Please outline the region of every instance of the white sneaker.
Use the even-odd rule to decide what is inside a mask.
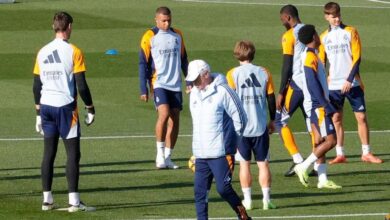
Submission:
[[[276,209],[276,205],[275,205],[270,201],[264,201],[263,199],[263,210]]]
[[[179,167],[179,166],[173,163],[170,157],[167,157],[165,160],[165,164],[166,168],[173,169],[178,169]]]
[[[42,211],[47,211],[52,210],[56,208],[56,204],[55,206],[54,203],[48,203],[44,202],[42,205]]]
[[[68,212],[72,212],[85,211],[95,211],[96,209],[95,207],[87,206],[82,202],[80,200],[80,204],[77,206],[70,205],[68,209]]]
[[[242,200],[242,204],[245,208],[247,210],[252,210],[253,209],[253,205],[251,199],[250,201],[244,200]]]
[[[167,167],[166,164],[165,159],[163,155],[157,155],[156,158],[156,168],[161,169],[163,169]]]

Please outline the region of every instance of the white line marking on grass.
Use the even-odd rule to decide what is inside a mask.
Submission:
[[[153,135],[125,135],[121,136],[99,136],[81,137],[81,139],[86,140],[90,140],[109,139],[129,139],[148,138],[155,138],[155,136]],[[44,137],[38,137],[36,138],[0,138],[0,141],[42,141]],[[370,131],[370,133],[390,133],[390,130],[373,130],[375,131]],[[305,132],[292,132],[296,135],[306,135],[309,133]],[[355,134],[358,132],[356,131],[346,131],[343,133],[348,134]],[[181,137],[192,137],[192,135],[190,134],[182,134],[178,136]],[[277,136],[277,133],[272,134]]]
[[[295,219],[314,218],[334,218],[351,217],[355,217],[374,216],[385,216],[389,214],[387,213],[362,213],[358,214],[344,214],[324,215],[311,215],[291,216],[268,216],[256,217],[252,217],[252,219]],[[177,218],[161,219],[155,218],[153,219],[147,219],[150,220],[197,220],[194,218]],[[215,218],[208,218],[211,220],[234,220],[238,218],[236,217],[219,217]]]
[[[208,0],[174,0],[172,1],[180,2],[184,2],[201,3],[205,3],[224,4],[231,4],[250,5],[257,5],[276,6],[283,6],[287,4],[281,3],[276,3],[256,2],[248,2],[228,1]],[[390,7],[382,6],[366,6],[348,5],[342,5],[343,8],[358,8],[377,9],[390,9]],[[298,3],[293,5],[298,6],[317,7],[323,7],[323,5],[311,4]],[[384,3],[386,2],[381,2]]]
[[[390,4],[390,2],[388,1],[374,0],[369,0],[367,1],[374,2],[387,4]]]

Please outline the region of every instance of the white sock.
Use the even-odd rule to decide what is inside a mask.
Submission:
[[[71,192],[73,193],[69,193],[69,204],[73,206],[78,206],[80,203],[80,198],[79,193],[75,192]]]
[[[313,166],[314,170],[317,171],[318,171],[318,169],[319,165],[316,161]]]
[[[292,156],[294,163],[298,164],[303,162],[303,158],[300,153],[295,153],[297,154],[293,154]]]
[[[53,199],[52,192],[50,191],[44,191],[43,194],[43,202],[46,203],[52,204],[53,203]]]
[[[165,156],[164,154],[165,159],[169,158],[170,157],[173,150],[174,149],[172,149],[169,147],[165,147],[165,151],[164,152]]]
[[[156,144],[157,148],[157,155],[160,156],[164,156],[164,154],[165,142],[158,142],[157,140]]]
[[[362,151],[363,155],[366,155],[370,153],[370,145],[362,145]]]
[[[308,169],[311,164],[315,162],[318,158],[313,154],[315,153],[311,153],[309,157],[307,158],[306,159],[306,160],[301,163],[303,168],[306,170]]]
[[[262,188],[263,200],[264,201],[265,201],[269,202],[270,200],[270,188],[268,187],[264,187],[266,188]]]
[[[325,163],[322,163],[318,165],[318,180],[320,183],[324,183],[328,180],[327,177],[327,171],[326,173],[327,168]]]
[[[247,187],[249,188],[242,188],[242,190],[245,202],[246,201],[252,201],[251,196],[251,187]]]
[[[337,156],[344,156],[344,147],[339,145],[336,145],[335,149],[336,147],[336,152]]]

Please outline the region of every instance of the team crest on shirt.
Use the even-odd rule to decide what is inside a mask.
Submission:
[[[179,45],[178,38],[175,38],[175,44],[178,45]]]
[[[344,34],[343,39],[347,41],[349,40],[348,35],[346,34]]]

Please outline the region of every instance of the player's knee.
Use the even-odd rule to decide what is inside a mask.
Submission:
[[[366,114],[363,112],[357,112],[359,113],[355,113],[355,115],[357,122],[362,124],[366,123]]]

